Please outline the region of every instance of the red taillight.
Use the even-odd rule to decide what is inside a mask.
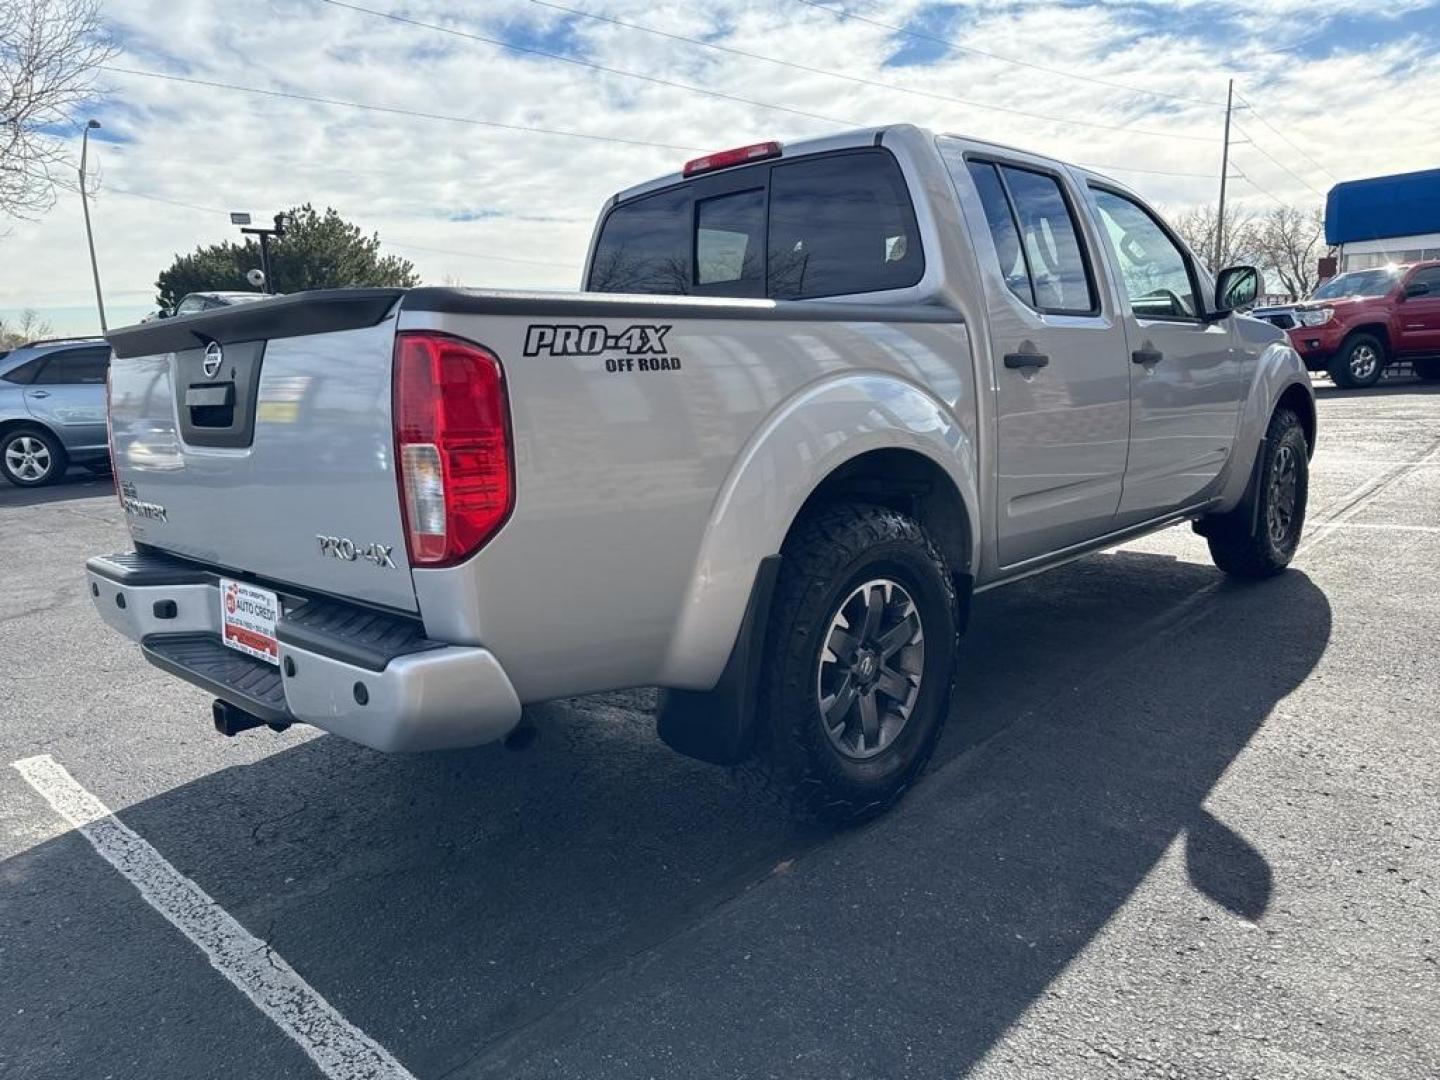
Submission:
[[[774,141],[769,141],[714,153],[688,161],[683,167],[682,176],[689,177],[736,165],[780,156],[782,152],[781,144]]]
[[[468,557],[493,535],[511,512],[514,492],[506,394],[500,362],[491,352],[470,342],[436,333],[416,332],[397,336],[393,382],[393,400],[397,472],[411,564],[430,566],[450,564]]]

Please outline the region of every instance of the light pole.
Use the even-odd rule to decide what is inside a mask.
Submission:
[[[91,118],[87,123],[82,136],[82,151],[79,168],[80,189],[90,258],[102,334],[108,332],[102,295],[88,207],[88,196],[86,182],[86,167],[88,147],[88,137],[90,130],[101,128],[100,122]]]

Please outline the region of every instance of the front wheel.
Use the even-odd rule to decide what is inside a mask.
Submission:
[[[65,450],[58,440],[43,429],[29,427],[13,429],[0,440],[0,471],[10,483],[20,487],[40,487],[54,482],[64,475],[67,463]]]
[[[929,761],[949,709],[958,623],[956,588],[943,556],[918,522],[898,512],[876,506],[844,504],[818,510],[800,524],[786,544],[769,623],[765,666],[761,675],[755,750],[738,774],[776,798],[798,816],[847,825],[874,816],[895,803]]]
[[[1337,386],[1349,389],[1365,388],[1375,385],[1380,379],[1387,361],[1387,356],[1383,342],[1373,335],[1362,333],[1353,335],[1344,342],[1328,369]]]
[[[1293,558],[1302,533],[1308,497],[1308,448],[1303,427],[1296,413],[1283,407],[1273,415],[1261,450],[1262,456],[1245,496],[1233,511],[1202,519],[1200,529],[1207,538],[1213,561],[1223,571],[1235,577],[1254,579],[1271,576],[1284,570]]]

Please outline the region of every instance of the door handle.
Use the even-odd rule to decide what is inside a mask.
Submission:
[[[1048,365],[1049,359],[1047,355],[1029,352],[1004,354],[1003,360],[1006,368],[1011,369],[1037,369]]]
[[[40,390],[38,391],[31,391],[29,395],[34,398],[45,398],[50,396],[48,391]]]
[[[1147,365],[1157,363],[1164,358],[1163,352],[1152,347],[1147,347],[1136,350],[1132,353],[1132,360],[1134,363]]]

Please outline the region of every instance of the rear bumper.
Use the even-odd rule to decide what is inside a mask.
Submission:
[[[242,654],[221,644],[219,576],[178,560],[150,554],[129,553],[92,558],[86,566],[89,589],[100,615],[112,628],[141,645],[147,661],[272,724],[303,722],[382,751],[428,750],[480,745],[503,737],[518,723],[522,705],[499,662],[486,648],[450,645],[425,639],[418,622],[335,601],[286,602],[279,625],[280,667]]]

